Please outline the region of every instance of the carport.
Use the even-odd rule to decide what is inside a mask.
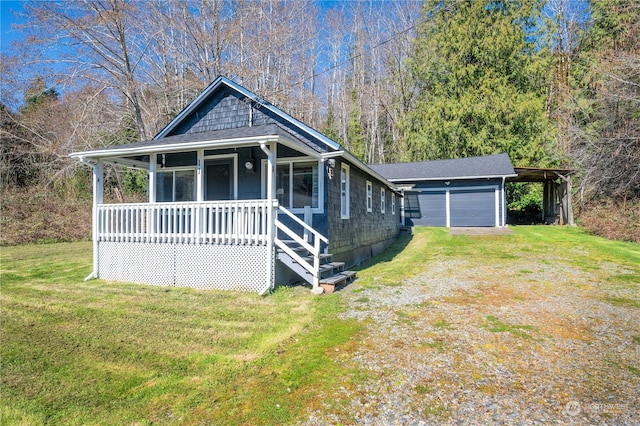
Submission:
[[[573,225],[574,223],[571,195],[572,183],[572,176],[576,171],[571,169],[551,168],[513,167],[517,176],[508,177],[506,182],[518,182],[543,183],[543,194],[542,217],[543,222],[551,224],[556,223],[563,225]]]

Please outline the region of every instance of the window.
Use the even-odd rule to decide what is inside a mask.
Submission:
[[[381,198],[381,213],[385,214],[386,200],[385,193],[385,189],[383,188],[382,187],[380,192]]]
[[[395,193],[392,193],[391,198],[391,211],[392,215],[395,215],[396,213],[396,204]]]
[[[366,181],[366,200],[367,212],[372,212],[372,203],[373,205],[372,198],[372,184],[370,181]]]
[[[187,169],[185,170],[163,170],[156,173],[156,201],[163,202],[194,201],[196,198],[195,169]]]
[[[340,188],[341,200],[341,219],[348,219],[350,211],[349,210],[349,196],[350,198],[349,189],[349,173],[350,169],[348,164],[341,164]]]
[[[310,162],[292,162],[290,161],[277,164],[276,171],[276,197],[280,205],[286,208],[294,209],[308,206],[312,208],[319,208],[319,193],[318,164],[316,161]],[[264,182],[266,186],[267,179],[265,174]]]

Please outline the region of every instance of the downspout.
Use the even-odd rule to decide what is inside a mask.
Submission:
[[[262,295],[268,292],[272,287],[274,283],[274,251],[273,245],[274,243],[274,230],[275,224],[274,209],[275,207],[273,201],[274,196],[273,185],[274,180],[273,176],[275,167],[275,154],[267,147],[266,142],[261,142],[260,145],[261,150],[267,155],[267,164],[268,168],[267,173],[267,192],[266,196],[268,201],[267,206],[267,251],[268,255],[267,270],[267,284],[259,293]]]

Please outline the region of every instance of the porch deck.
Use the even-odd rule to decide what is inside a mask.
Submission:
[[[276,258],[317,288],[320,280],[341,272],[343,268],[333,268],[329,271],[321,263],[322,249],[327,247],[329,240],[302,220],[278,204],[277,200],[258,199],[221,201],[154,203],[96,204],[94,214],[94,233],[96,276],[108,280],[137,282],[165,286],[179,286],[206,289],[227,289],[263,292],[274,286],[274,266]],[[295,232],[278,218],[279,213],[297,226],[301,232]],[[301,248],[305,254],[301,254],[291,248],[291,244]],[[290,239],[282,241],[279,234]],[[322,259],[331,258],[325,254]]]

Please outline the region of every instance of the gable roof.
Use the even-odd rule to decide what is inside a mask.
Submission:
[[[393,182],[439,180],[449,180],[479,178],[498,178],[516,176],[515,172],[509,157],[505,152],[500,154],[475,157],[417,162],[369,165],[369,167],[383,176],[388,180]]]
[[[219,76],[201,93],[156,135],[152,140],[157,140],[167,136],[204,103],[215,92],[223,86],[225,86],[256,102],[260,107],[265,109],[301,130],[301,131],[311,135],[332,150],[338,150],[342,149],[338,143],[298,120],[261,98],[252,92],[223,76]]]

